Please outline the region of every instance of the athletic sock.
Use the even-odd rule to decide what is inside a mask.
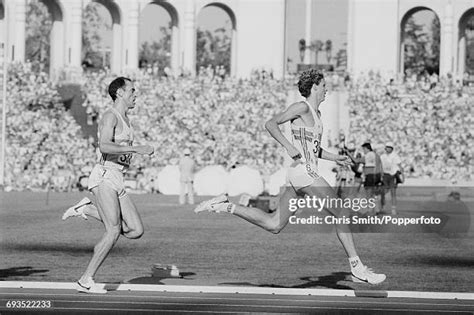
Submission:
[[[229,202],[225,202],[218,205],[217,206],[219,210],[219,211],[223,212],[227,212],[231,214],[233,214],[235,210],[236,206],[235,204]]]
[[[348,259],[350,264],[351,270],[354,269],[355,269],[362,265],[362,263],[359,257],[360,256],[353,256],[355,257],[351,257]]]
[[[236,206],[235,204],[229,203],[228,209],[229,213],[234,214]]]

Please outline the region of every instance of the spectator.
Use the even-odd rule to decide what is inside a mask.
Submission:
[[[275,80],[268,71],[256,71],[251,79],[238,79],[227,76],[223,69],[205,69],[195,77],[188,76],[176,77],[172,75],[159,77],[143,69],[132,74],[141,97],[139,105],[132,120],[144,122],[134,127],[136,139],[145,139],[161,149],[154,157],[135,157],[134,165],[139,169],[158,169],[169,164],[171,160],[180,154],[180,148],[187,147],[192,149],[196,166],[225,165],[237,155],[242,163],[258,169],[266,176],[278,171],[283,165],[283,157],[265,130],[263,117],[271,116],[287,107],[287,92],[294,87],[294,80],[290,77],[284,80]],[[397,153],[404,158],[401,165],[413,177],[462,182],[473,180],[474,164],[472,143],[474,136],[471,106],[474,101],[472,88],[452,85],[446,77],[439,77],[437,84],[428,91],[424,91],[422,79],[412,76],[405,78],[373,72],[351,80],[347,77],[348,103],[350,110],[350,126],[346,142],[356,142],[360,139],[371,139],[373,143],[386,143],[389,139],[397,144]],[[95,165],[94,144],[81,137],[81,128],[63,105],[54,85],[45,73],[37,72],[31,64],[13,65],[14,69],[9,71],[8,92],[9,111],[8,115],[5,177],[6,185],[14,189],[45,189],[47,182],[61,176],[62,171],[71,172],[75,182],[85,175],[84,167]],[[106,89],[112,78],[110,72],[101,70],[82,74],[81,83],[86,98],[83,104],[93,121],[96,114],[100,117],[110,104]],[[153,191],[157,178],[144,173],[143,185]],[[248,131],[250,125],[257,126],[257,130]],[[67,167],[60,172],[61,162]]]
[[[376,206],[374,210],[374,214],[378,214],[382,208],[378,204],[378,199],[377,195],[379,192],[380,187],[382,183],[382,171],[380,159],[379,155],[373,151],[371,144],[369,142],[365,142],[362,147],[364,154],[361,161],[364,165],[364,188],[366,192],[366,199],[376,199]]]
[[[381,161],[382,163],[383,175],[384,191],[381,196],[382,211],[385,204],[385,195],[387,191],[390,191],[391,201],[391,215],[397,215],[397,208],[396,191],[398,183],[397,178],[397,173],[399,172],[403,173],[400,157],[394,152],[394,145],[392,142],[388,142],[385,146],[385,153],[380,156]]]
[[[186,198],[186,194],[190,205],[194,204],[194,195],[193,184],[195,169],[195,161],[190,157],[191,153],[189,149],[185,148],[183,152],[184,156],[181,159],[179,163],[180,177],[180,193],[179,202],[181,205],[185,204]]]

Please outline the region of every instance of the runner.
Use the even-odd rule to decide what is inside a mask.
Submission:
[[[285,148],[288,154],[294,161],[288,171],[288,178],[291,186],[286,188],[280,197],[280,207],[273,213],[269,214],[257,208],[247,207],[235,204],[229,201],[226,195],[221,195],[207,201],[202,202],[195,210],[196,214],[205,211],[218,213],[225,212],[235,215],[275,234],[280,232],[287,224],[294,213],[288,207],[290,199],[306,196],[322,198],[337,198],[336,192],[318,173],[318,158],[334,161],[339,165],[346,166],[351,164],[349,157],[330,153],[320,147],[323,129],[319,107],[324,100],[327,91],[323,74],[319,71],[309,70],[302,73],[298,83],[299,90],[305,100],[291,105],[283,112],[276,115],[266,123],[266,128],[272,136],[276,140]],[[366,282],[372,284],[379,284],[386,279],[386,275],[375,273],[364,265],[356,252],[350,227],[345,224],[336,224],[336,232],[349,260],[353,282]],[[336,217],[348,216],[350,210],[342,208],[324,208],[331,214]],[[291,140],[286,139],[278,126],[289,121],[291,122]]]
[[[143,225],[139,214],[134,204],[125,191],[124,182],[124,174],[130,166],[132,154],[152,155],[154,151],[152,147],[147,145],[133,146],[133,131],[127,115],[129,111],[135,107],[136,95],[133,82],[129,78],[119,77],[112,81],[109,86],[109,94],[114,102],[113,106],[105,112],[99,124],[99,147],[101,154],[99,163],[95,166],[90,175],[88,185],[89,189],[95,197],[97,202],[96,206],[86,197],[63,214],[63,221],[69,217],[80,216],[86,218],[90,216],[102,222],[105,228],[105,234],[95,247],[93,256],[86,270],[77,283],[77,290],[86,293],[106,293],[107,291],[97,286],[93,279],[98,269],[103,262],[121,234],[130,239],[136,239],[141,237],[143,233]]]

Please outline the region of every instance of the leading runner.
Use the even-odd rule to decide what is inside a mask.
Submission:
[[[315,69],[302,72],[298,82],[299,93],[306,99],[293,104],[286,109],[269,120],[265,126],[271,136],[285,148],[288,154],[294,161],[288,171],[288,179],[291,185],[280,196],[280,207],[275,212],[270,214],[256,208],[242,206],[230,202],[226,195],[221,195],[207,201],[202,202],[194,211],[198,213],[205,211],[217,213],[222,212],[230,213],[250,222],[272,233],[278,233],[288,224],[290,216],[294,214],[288,207],[290,199],[297,198],[301,196],[315,196],[321,198],[337,198],[336,192],[318,173],[318,158],[334,161],[340,166],[349,166],[351,162],[348,156],[333,154],[320,147],[323,129],[319,107],[324,100],[327,90],[323,74]],[[386,279],[386,275],[375,273],[363,264],[356,251],[350,227],[346,224],[336,224],[337,235],[347,255],[352,273],[352,281],[357,282],[364,282],[372,284],[379,284]],[[342,207],[338,208],[325,208],[329,213],[336,217],[342,217],[351,210]],[[286,139],[278,126],[289,121],[291,125],[291,140]]]
[[[125,190],[124,183],[124,175],[130,165],[132,154],[151,155],[154,151],[153,147],[146,145],[133,146],[133,130],[127,115],[129,111],[135,107],[136,99],[136,91],[133,83],[129,78],[119,77],[110,83],[108,91],[114,103],[112,107],[105,112],[99,124],[99,149],[101,153],[100,161],[91,172],[89,179],[88,187],[96,199],[97,207],[86,197],[77,204],[66,211],[63,216],[63,221],[70,217],[81,216],[86,219],[90,216],[102,222],[105,228],[105,233],[94,249],[94,253],[85,272],[77,283],[77,290],[81,292],[102,294],[108,292],[94,283],[93,278],[99,268],[120,236],[120,234],[130,239],[136,239],[141,237],[144,231],[142,221],[133,202]]]

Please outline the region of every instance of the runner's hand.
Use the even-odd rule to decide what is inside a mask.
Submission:
[[[302,157],[300,153],[296,148],[292,146],[288,149],[287,150],[288,155],[295,161],[301,160]]]
[[[141,146],[136,146],[136,152],[137,154],[146,155],[152,155],[154,152],[154,148],[152,146],[146,145],[139,145]]]
[[[336,159],[335,161],[337,165],[342,166],[350,166],[352,163],[351,159],[347,156],[343,155],[339,155]]]

